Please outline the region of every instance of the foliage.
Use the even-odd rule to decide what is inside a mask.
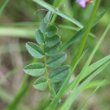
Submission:
[[[34,83],[34,87],[39,90],[44,90],[48,88],[53,98],[55,96],[61,86],[60,82],[61,83],[64,82],[64,81],[67,76],[67,74],[69,70],[69,65],[62,64],[65,62],[65,61],[67,57],[66,53],[60,50],[61,45],[61,40],[60,36],[57,35],[57,30],[58,30],[56,26],[51,24],[50,23],[50,22],[52,18],[52,13],[50,12],[48,12],[44,19],[41,22],[40,27],[37,31],[36,34],[36,38],[37,44],[30,42],[29,41],[26,45],[26,47],[28,51],[31,55],[33,57],[39,59],[39,63],[37,60],[37,63],[33,63],[28,65],[24,68],[25,73],[34,77],[39,77]],[[60,87],[59,85],[60,83]]]
[[[87,3],[87,7],[82,9],[75,1],[70,0],[48,0],[50,1],[42,0],[37,0],[29,1],[31,0],[23,1],[17,1],[1,0],[0,9],[0,13],[1,19],[5,17],[9,17],[15,23],[5,24],[1,22],[0,31],[1,39],[3,35],[6,40],[8,36],[15,37],[11,39],[17,39],[17,43],[8,45],[9,47],[6,45],[0,48],[1,51],[0,56],[8,53],[9,51],[8,57],[11,52],[12,61],[14,62],[14,57],[18,58],[15,62],[20,62],[19,57],[22,52],[23,59],[25,59],[29,64],[23,68],[26,75],[22,74],[22,79],[21,86],[19,89],[16,85],[17,80],[14,80],[15,85],[17,88],[15,97],[12,90],[10,95],[10,90],[11,86],[10,85],[6,91],[5,89],[5,85],[1,86],[5,81],[0,79],[0,97],[8,106],[5,107],[5,110],[54,110],[89,110],[89,99],[95,94],[99,104],[95,103],[103,110],[109,110],[109,101],[107,96],[105,99],[105,91],[102,96],[99,91],[103,92],[104,88],[108,90],[109,78],[109,67],[107,70],[107,66],[110,65],[110,55],[104,55],[110,52],[109,51],[102,53],[99,48],[104,48],[104,52],[107,44],[109,45],[108,38],[104,41],[107,42],[101,46],[102,43],[110,30],[109,16],[109,7],[105,8],[105,5],[109,4],[109,1],[93,0],[93,3],[89,4],[91,0]],[[13,63],[16,68],[12,70],[11,64],[9,67],[11,70],[7,76],[3,75],[7,78],[9,77],[14,73],[20,73],[15,69],[19,67],[20,71],[23,70],[22,64],[17,66]],[[38,97],[43,98],[39,103],[34,100],[39,98],[34,96],[35,92],[37,94],[38,91],[44,95]],[[106,27],[105,31],[102,33],[101,27],[107,26]],[[26,20],[32,20],[32,22],[24,22],[25,18],[29,18]],[[7,66],[11,62],[5,59]],[[16,22],[23,17],[23,22]],[[16,55],[16,51],[20,51],[20,55]],[[45,17],[41,20],[44,15],[45,11],[47,11]],[[32,14],[37,8],[37,11],[32,16]],[[17,78],[21,75],[14,74]],[[99,41],[96,40],[99,35]],[[27,48],[28,54],[25,53]],[[29,57],[30,61],[25,58]],[[6,16],[2,16],[5,12]],[[2,71],[1,66],[0,67],[0,72]],[[35,103],[35,107],[31,106]],[[25,42],[27,42],[25,47],[24,44]],[[0,59],[0,64],[3,62]],[[15,8],[10,9],[11,6]],[[27,57],[29,53],[31,56]],[[41,6],[43,9],[38,8]],[[79,95],[82,94],[83,98]],[[101,9],[104,8],[104,10]],[[20,80],[19,83],[20,86]],[[23,97],[26,96],[26,98]],[[26,103],[29,102],[29,104]]]

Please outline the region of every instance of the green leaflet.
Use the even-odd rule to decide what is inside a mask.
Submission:
[[[44,56],[44,54],[42,50],[37,44],[31,42],[27,42],[29,43],[26,43],[26,47],[31,56],[35,57],[36,58],[43,58]]]
[[[55,35],[51,38],[47,38],[45,42],[45,45],[48,47],[52,47],[59,44],[60,42],[60,37],[57,35]]]
[[[39,30],[37,30],[36,34],[36,38],[35,36],[37,43],[42,44],[44,44],[44,38],[43,33]]]
[[[59,54],[59,50],[58,45],[55,45],[55,46],[51,48],[47,47],[45,47],[46,55],[49,56],[55,56]]]
[[[46,32],[50,21],[52,17],[52,14],[50,10],[46,15],[42,21],[40,25],[40,30],[43,34],[44,33]]]
[[[57,83],[65,79],[69,71],[69,65],[66,65],[59,67],[52,71],[53,72],[49,74],[51,75],[49,76],[53,83]]]
[[[53,37],[56,33],[57,35],[57,27],[53,25],[50,25],[47,29],[47,37]]]
[[[40,31],[43,33],[45,33],[47,29],[48,25],[48,24],[44,22],[44,19],[41,23],[40,27]]]
[[[34,76],[40,76],[44,74],[45,72],[45,67],[43,63],[33,63],[28,65],[24,68],[24,72],[29,75],[32,76],[36,77]]]
[[[43,91],[47,88],[47,81],[45,77],[41,77],[39,78],[34,82],[33,87],[38,90]]]
[[[49,67],[55,68],[59,66],[66,60],[67,56],[65,53],[61,53],[63,54],[60,54],[56,56],[49,59],[47,63]]]
[[[52,13],[53,12],[49,11],[48,12],[46,15],[43,20],[45,24],[46,23],[49,24],[52,18]]]

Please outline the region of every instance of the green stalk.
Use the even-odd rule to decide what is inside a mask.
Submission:
[[[90,17],[90,19],[87,25],[84,30],[86,30],[83,35],[79,48],[75,58],[74,57],[75,60],[72,65],[73,66],[74,66],[76,62],[77,62],[83,51],[85,47],[88,36],[93,24],[93,22],[94,22],[97,11],[98,8],[100,3],[100,0],[96,0],[96,2],[92,13]]]
[[[58,1],[55,0],[55,2],[53,4],[54,7],[59,8],[60,8],[60,7],[63,3],[65,0],[56,0]],[[57,14],[54,14],[51,22],[53,24],[55,21],[57,17]]]
[[[1,17],[3,13],[9,1],[10,0],[3,0],[3,4],[1,1],[2,4],[0,4],[0,15]]]
[[[58,15],[67,20],[71,22],[75,25],[81,28],[83,28],[83,25],[78,21],[76,19],[69,16],[63,13],[58,9],[53,7],[54,6],[49,5],[48,3],[43,0],[32,0],[35,2],[45,8]]]
[[[29,76],[26,75],[24,78],[24,79],[20,88],[17,94],[14,99],[9,105],[6,109],[7,110],[16,110],[21,100],[24,96],[28,90],[30,86],[31,83],[29,81]]]
[[[74,70],[78,62],[78,60],[79,60],[85,46],[88,36],[89,33],[91,29],[92,25],[94,21],[94,19],[96,15],[100,2],[100,0],[97,0],[93,9],[92,13],[90,17],[90,19],[86,27],[85,26],[86,30],[84,34],[83,33],[83,38],[82,38],[78,53],[77,52],[76,58],[72,67],[73,67],[73,71]],[[56,96],[50,104],[48,108],[45,110],[55,110],[58,103],[60,99],[63,95],[65,92],[66,88],[68,84],[68,82],[73,72],[74,71],[70,72],[64,83]]]
[[[49,78],[49,75],[47,63],[47,58],[45,54],[44,61],[44,62],[46,70],[46,76],[48,83],[48,88],[50,92],[52,100],[54,98],[56,94],[52,84]]]
[[[28,38],[33,39],[34,37],[33,38],[35,30],[31,29],[20,28],[10,27],[0,27],[0,37],[4,36],[8,37],[7,36],[15,37]]]

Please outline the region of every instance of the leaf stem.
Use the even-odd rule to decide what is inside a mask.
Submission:
[[[46,56],[46,52],[44,57],[44,64],[46,69],[45,74],[46,73],[47,82],[48,82],[48,88],[51,94],[51,99],[53,99],[55,97],[56,94],[50,79],[49,78],[48,66],[47,66],[47,56]],[[45,46],[45,43],[44,43],[44,46]],[[44,52],[45,52],[45,49],[44,49]],[[44,48],[45,48],[45,47]]]

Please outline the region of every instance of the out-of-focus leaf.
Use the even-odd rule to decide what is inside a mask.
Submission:
[[[106,12],[106,10],[104,10],[100,12],[96,17],[94,23],[92,27],[96,26],[96,25],[104,15]]]
[[[3,12],[9,1],[10,0],[3,0],[3,2],[4,3],[0,4],[0,16],[1,16]],[[1,2],[1,1],[0,0],[0,2]]]

